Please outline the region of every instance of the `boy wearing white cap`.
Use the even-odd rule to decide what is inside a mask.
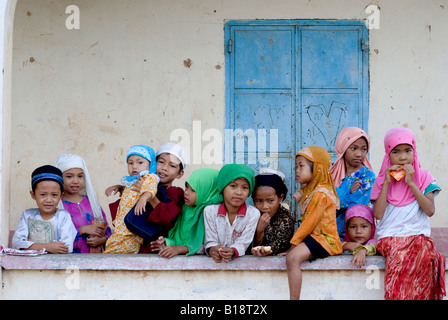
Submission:
[[[158,189],[164,188],[166,193],[170,200],[169,202],[162,202],[155,197],[147,202],[154,208],[148,217],[148,221],[161,224],[168,230],[172,228],[179,214],[181,213],[184,202],[184,189],[172,185],[173,181],[182,177],[187,164],[188,158],[185,150],[178,145],[172,142],[168,142],[161,145],[156,152],[157,166],[156,172],[160,179]],[[143,253],[151,253],[151,249],[148,241],[145,241],[140,252]]]

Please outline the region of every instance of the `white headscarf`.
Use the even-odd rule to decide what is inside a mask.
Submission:
[[[63,154],[56,159],[55,166],[63,172],[74,168],[78,168],[83,170],[84,174],[84,178],[86,193],[88,198],[95,218],[102,218],[102,210],[95,191],[91,182],[90,176],[86,165],[84,160],[80,156],[73,154]],[[63,209],[62,199],[58,205],[59,208]]]

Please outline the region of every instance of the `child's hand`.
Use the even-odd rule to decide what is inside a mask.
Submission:
[[[366,260],[366,257],[367,251],[365,248],[361,248],[354,256],[351,261],[352,265],[357,266],[355,267],[360,268],[365,264]]]
[[[135,215],[139,215],[144,214],[142,213],[146,211],[146,205],[147,201],[151,198],[153,198],[153,194],[149,192],[144,192],[140,197],[135,207]]]
[[[345,244],[344,242],[343,248],[344,252],[346,250],[350,250],[348,251],[352,252],[356,249],[362,246],[362,244],[358,242],[346,242]]]
[[[209,253],[213,260],[217,263],[221,263],[222,261],[222,257],[219,252],[219,249],[224,246],[214,246],[209,249]]]
[[[166,245],[166,242],[164,237],[162,236],[160,236],[157,240],[150,242],[151,252],[159,251],[163,249]]]
[[[134,185],[133,185],[131,190],[133,191],[140,192],[141,188],[143,184],[143,179],[141,178],[139,179],[138,180]]]
[[[218,249],[219,254],[222,258],[222,261],[227,262],[229,262],[233,256],[234,254],[234,249],[229,247],[221,246],[222,247]]]
[[[81,226],[79,231],[81,235],[82,234],[85,234],[93,236],[102,237],[104,236],[107,230],[107,228],[108,227],[95,224],[90,224],[92,225],[87,225]]]
[[[109,196],[114,195],[118,192],[120,193],[120,197],[123,190],[123,186],[119,185],[116,185],[108,187],[105,191],[106,196]]]
[[[251,249],[251,253],[255,256],[266,256],[272,254],[271,248],[270,247],[260,246],[256,246],[258,247],[254,247]]]
[[[180,254],[184,254],[188,253],[188,247],[184,246],[166,246],[160,250],[159,255],[160,256],[168,259]]]
[[[414,180],[414,175],[415,171],[412,165],[411,164],[407,164],[402,166],[402,169],[406,172],[405,179],[406,184],[409,186],[415,183]]]
[[[97,247],[102,245],[107,241],[107,237],[103,236],[88,236],[86,240],[86,244],[91,247]]]
[[[398,171],[402,169],[402,166],[400,165],[393,165],[387,169],[386,170],[384,183],[385,182],[389,184],[392,180],[393,179],[391,175],[390,174],[391,171]]]
[[[59,241],[56,241],[49,243],[45,246],[46,250],[47,251],[54,254],[63,254],[68,253],[68,248],[65,244],[64,242]]]
[[[362,181],[360,180],[356,180],[352,185],[350,191],[351,194],[355,192],[359,189],[360,189],[361,185],[362,185]]]
[[[259,232],[263,232],[267,227],[270,223],[271,217],[269,213],[263,213],[260,217],[257,224],[257,228],[256,231]]]
[[[134,210],[135,215],[139,215],[144,214],[142,213],[146,211],[145,206],[146,208],[146,200],[141,198],[140,198],[135,207],[135,212]]]

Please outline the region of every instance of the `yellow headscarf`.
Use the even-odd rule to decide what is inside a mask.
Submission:
[[[310,147],[306,147],[299,151],[296,156],[302,156],[314,163],[312,178],[310,182],[299,189],[294,195],[295,200],[300,206],[300,211],[303,215],[315,192],[324,192],[335,204],[337,209],[339,209],[339,201],[329,169],[331,165],[331,156],[325,149],[315,146]]]

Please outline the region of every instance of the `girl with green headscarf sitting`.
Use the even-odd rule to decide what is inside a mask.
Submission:
[[[243,164],[228,164],[223,166],[218,175],[218,195],[215,199],[219,200],[218,204],[209,205],[204,210],[205,238],[205,247],[206,253],[212,257],[215,262],[219,263],[223,261],[228,262],[232,259],[243,255],[253,240],[258,221],[260,214],[259,210],[252,206],[244,203],[253,190],[255,183],[254,170]]]
[[[206,206],[215,203],[219,203],[217,184],[219,170],[210,168],[200,168],[192,173],[186,184],[184,195],[185,203],[182,208],[182,211],[174,226],[169,232],[167,238],[160,237],[158,240],[151,242],[151,252],[159,251],[159,255],[166,258],[171,258],[180,254],[193,255],[199,252],[204,242],[204,232],[203,211]]]

